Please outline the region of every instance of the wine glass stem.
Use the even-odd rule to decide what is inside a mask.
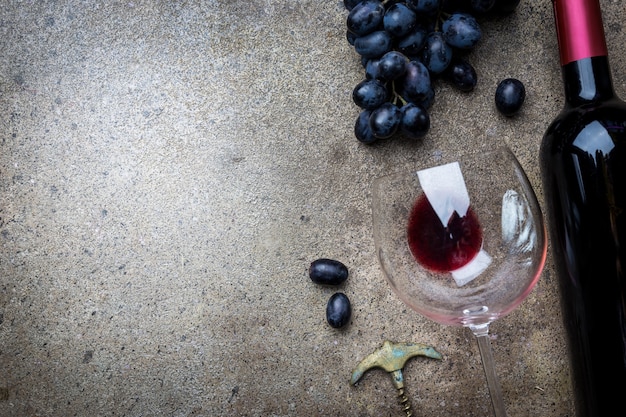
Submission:
[[[495,369],[495,365],[491,349],[490,340],[488,334],[488,328],[486,327],[482,329],[476,328],[472,328],[472,330],[476,336],[487,381],[494,411],[495,417],[506,417],[506,413],[500,384]]]

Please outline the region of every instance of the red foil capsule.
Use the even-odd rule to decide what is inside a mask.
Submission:
[[[603,25],[599,0],[553,0],[554,13],[560,52],[561,65],[565,65],[571,62],[586,58],[607,55],[607,48],[603,30],[597,30]]]

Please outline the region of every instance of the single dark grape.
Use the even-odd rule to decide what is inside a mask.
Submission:
[[[356,35],[361,36],[368,34],[380,27],[383,21],[385,10],[381,2],[377,0],[364,0],[353,7],[348,16],[346,21],[348,30]]]
[[[376,142],[378,138],[374,136],[369,123],[370,118],[371,114],[371,110],[362,110],[357,118],[354,131],[355,133],[355,137],[361,142],[368,145]]]
[[[379,107],[373,110],[370,117],[369,122],[370,127],[374,136],[379,139],[386,139],[391,137],[397,132],[401,118],[401,111],[397,106],[389,102],[385,102]]]
[[[403,75],[406,71],[407,65],[409,61],[406,56],[399,52],[395,51],[390,51],[381,57],[378,65],[381,78],[385,80],[393,80]]]
[[[409,57],[415,57],[419,55],[425,43],[426,38],[428,33],[426,28],[422,25],[416,25],[411,32],[410,32],[405,36],[397,40],[396,47],[398,51]]]
[[[354,88],[352,97],[355,104],[363,109],[373,110],[388,100],[389,96],[387,87],[379,80],[371,79],[373,80],[363,80]]]
[[[442,32],[436,31],[429,34],[426,40],[426,44],[422,56],[422,60],[425,65],[432,73],[437,74],[442,73],[450,63],[452,58],[453,52],[451,46],[445,42]]]
[[[403,99],[408,103],[418,104],[424,108],[429,109],[432,105],[434,101],[435,97],[435,92],[433,87],[431,86],[426,92],[425,94],[419,97],[414,97],[410,99],[404,98],[407,96],[400,94]],[[396,103],[398,106],[402,104]]]
[[[482,32],[478,23],[474,17],[468,14],[460,13],[453,13],[443,23],[442,27],[443,37],[448,44],[456,48],[463,49],[470,49],[474,47],[482,37]]]
[[[456,88],[461,91],[468,92],[473,90],[477,83],[477,75],[474,68],[467,60],[460,58],[453,58],[453,60],[445,72],[445,79],[451,83]]]
[[[516,9],[520,2],[520,0],[496,0],[495,4],[494,9],[498,11],[498,12],[507,13],[513,12]]]
[[[403,77],[398,80],[396,87],[405,100],[413,102],[418,102],[424,100],[427,96],[432,87],[430,75],[429,71],[423,63],[419,61],[413,60],[408,63],[406,67],[406,71]]]
[[[415,12],[402,3],[397,3],[390,6],[385,13],[383,20],[384,29],[393,36],[400,37],[407,35],[416,25],[416,16]]]
[[[354,43],[355,51],[360,55],[368,59],[378,58],[388,52],[392,49],[392,38],[390,34],[383,30],[379,31],[376,31],[367,35],[357,38]]]
[[[420,105],[409,103],[401,108],[402,115],[400,125],[400,131],[406,136],[410,138],[417,139],[426,135],[430,127],[430,117],[428,111]]]
[[[473,11],[480,14],[489,12],[490,11],[494,8],[496,0],[469,0],[470,2],[470,6]]]
[[[523,104],[525,99],[525,88],[522,82],[513,78],[507,78],[498,84],[495,95],[495,105],[499,112],[506,116],[512,116],[518,112]]]
[[[435,13],[438,9],[440,5],[440,0],[406,0],[405,2],[408,7],[420,14],[431,14]]]
[[[380,60],[378,59],[369,59],[365,67],[365,73],[366,79],[382,79],[380,71]]]
[[[330,326],[334,328],[340,328],[346,325],[350,319],[352,310],[350,302],[347,296],[343,293],[338,292],[332,295],[327,303],[326,314],[327,321]]]
[[[309,269],[309,277],[314,283],[324,285],[339,285],[346,281],[349,275],[347,267],[339,261],[325,258],[321,258],[311,262]]]

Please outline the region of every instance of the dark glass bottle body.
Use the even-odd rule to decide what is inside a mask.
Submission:
[[[571,355],[577,413],[579,417],[602,417],[626,415],[624,396],[626,392],[626,111],[626,106],[614,93],[607,56],[582,58],[562,66],[566,100],[566,107],[546,131],[541,148],[541,164],[546,208],[554,258],[559,276],[562,307]]]

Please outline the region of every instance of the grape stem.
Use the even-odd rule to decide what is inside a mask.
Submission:
[[[393,103],[397,105],[397,101],[399,100],[402,104],[402,106],[406,105],[407,104],[407,100],[404,99],[401,95],[397,93],[395,83],[395,81],[392,81],[392,85]]]

